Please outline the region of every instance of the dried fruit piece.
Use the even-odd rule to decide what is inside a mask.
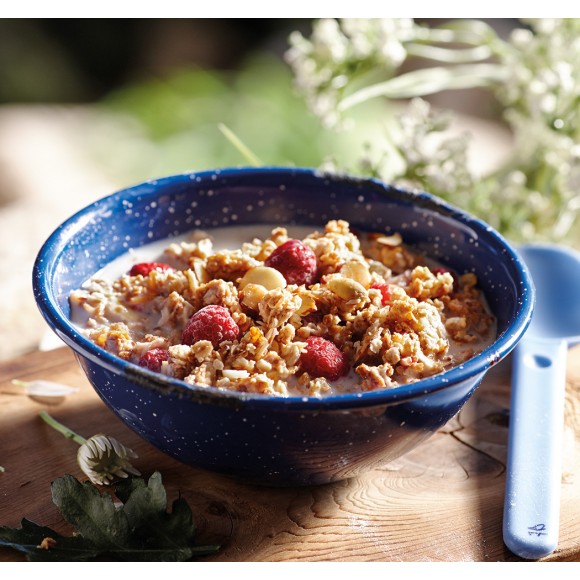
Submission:
[[[133,265],[129,273],[130,276],[134,276],[138,275],[147,276],[151,271],[156,270],[165,270],[170,271],[174,269],[168,264],[160,262],[141,262]]]
[[[391,292],[388,284],[376,282],[369,287],[373,289],[378,289],[381,293],[381,304],[384,306],[388,304],[392,298]]]
[[[333,382],[348,373],[349,367],[348,361],[345,355],[338,348],[334,343],[321,337],[311,336],[306,340],[306,348],[302,353],[300,359],[300,363],[302,370],[314,377],[323,377]]]
[[[190,318],[182,334],[182,340],[183,344],[191,345],[202,340],[209,340],[215,349],[225,340],[231,341],[236,339],[239,334],[239,328],[227,308],[219,305],[208,305],[199,310]]]
[[[156,372],[160,372],[162,364],[162,362],[168,360],[170,355],[168,351],[164,349],[160,348],[153,348],[147,352],[140,358],[138,362],[139,366],[145,367],[152,371]]]
[[[316,256],[312,250],[300,240],[290,239],[283,244],[275,249],[265,261],[265,265],[275,269],[282,273],[288,284],[305,285],[311,285],[316,281],[318,270]]]

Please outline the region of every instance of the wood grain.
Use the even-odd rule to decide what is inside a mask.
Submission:
[[[192,507],[199,526],[199,541],[222,544],[220,552],[206,561],[399,561],[404,562],[465,561],[521,561],[504,547],[501,534],[509,410],[509,360],[494,367],[464,409],[431,439],[406,456],[358,478],[318,487],[273,489],[248,485],[180,464],[141,440],[108,410],[90,387],[70,351],[64,348],[46,353],[35,353],[0,364],[0,463],[6,471],[0,474],[0,525],[18,526],[22,516],[64,532],[69,531],[50,499],[50,482],[66,473],[82,477],[75,460],[77,445],[49,428],[36,416],[45,407],[27,397],[2,393],[14,378],[22,380],[47,379],[77,387],[80,391],[59,405],[48,408],[53,416],[86,437],[103,431],[133,448],[140,456],[133,464],[146,476],[159,469],[171,500],[181,494]],[[559,549],[545,560],[580,561],[580,460],[575,452],[580,434],[580,347],[571,350],[569,355],[560,538]],[[13,550],[0,549],[0,561],[20,561],[24,558]]]

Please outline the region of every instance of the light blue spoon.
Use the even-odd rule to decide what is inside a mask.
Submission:
[[[519,247],[520,254],[529,268],[536,288],[536,305],[530,326],[514,351],[505,501],[504,506],[503,534],[504,542],[513,553],[525,559],[539,559],[552,553],[558,545],[562,462],[562,448],[567,352],[569,346],[580,341],[580,253],[555,245],[532,245]]]

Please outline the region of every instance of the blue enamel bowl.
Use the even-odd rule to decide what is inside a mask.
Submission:
[[[123,422],[155,447],[186,464],[263,485],[301,485],[320,484],[348,478],[391,461],[419,445],[452,418],[468,400],[490,367],[505,357],[520,340],[531,319],[535,291],[528,270],[512,247],[492,227],[427,193],[404,190],[377,181],[318,173],[312,169],[276,168],[227,169],[170,176],[119,191],[86,207],[57,228],[40,250],[33,271],[34,292],[39,309],[51,328],[73,351],[98,395]],[[474,271],[498,322],[498,337],[488,349],[460,366],[418,382],[390,390],[316,398],[282,398],[222,391],[187,384],[152,372],[111,355],[84,338],[70,322],[69,294],[91,275],[128,250],[161,239],[180,235],[192,229],[258,224],[323,226],[329,219],[344,219],[361,231],[401,232],[406,242],[461,273]]]

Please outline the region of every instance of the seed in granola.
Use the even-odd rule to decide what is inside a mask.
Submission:
[[[327,283],[328,288],[335,294],[346,301],[359,301],[365,299],[367,295],[366,289],[359,283],[352,279],[339,276],[337,277],[330,278]]]

